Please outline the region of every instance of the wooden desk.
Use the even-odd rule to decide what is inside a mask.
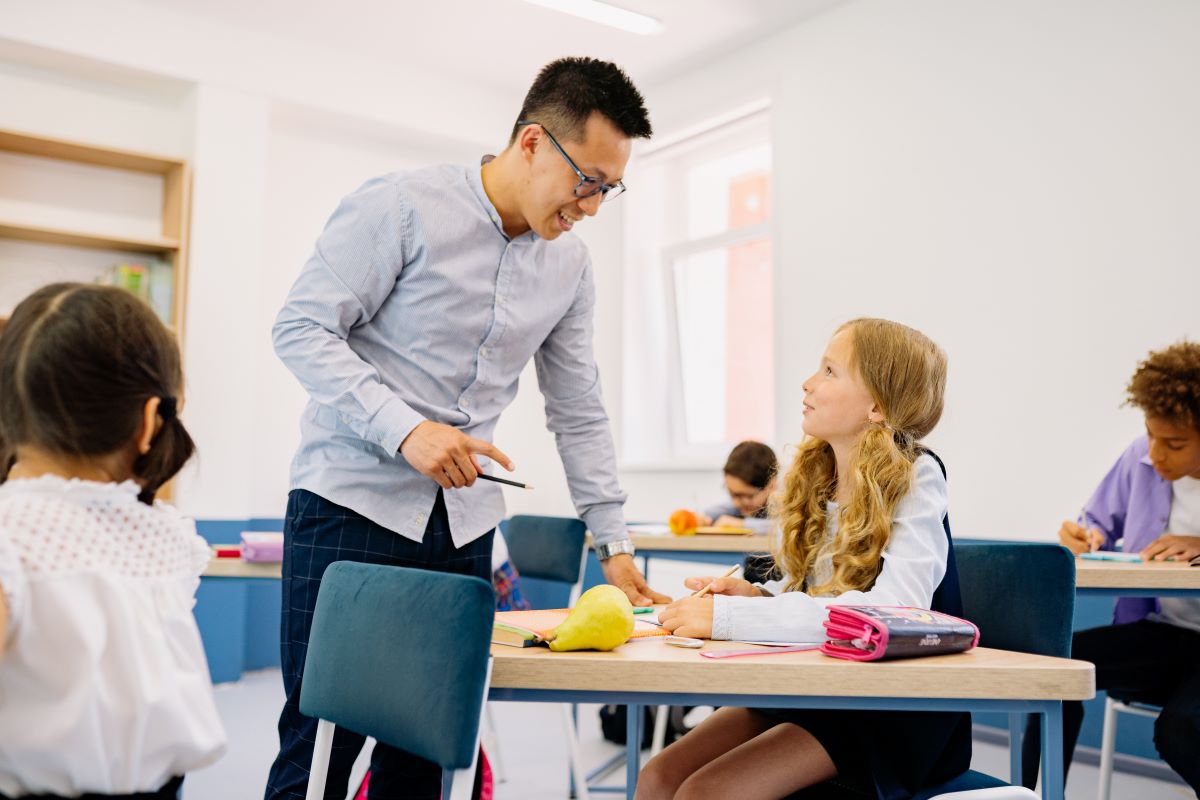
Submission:
[[[1187,595],[1200,593],[1200,567],[1190,567],[1187,563],[1165,562],[1133,563],[1089,560],[1076,558],[1076,579],[1077,593],[1083,595],[1097,595],[1153,597]]]
[[[216,558],[214,549],[214,554],[210,559],[208,566],[202,574],[202,578],[224,578],[281,579],[281,563],[275,562],[258,563],[245,561],[240,558]],[[227,545],[217,545],[222,548]]]
[[[1063,800],[1061,700],[1082,700],[1094,697],[1094,668],[1090,663],[982,648],[967,653],[870,664],[840,661],[814,651],[713,661],[699,657],[699,651],[670,647],[657,640],[631,642],[610,653],[587,652],[555,653],[543,648],[516,648],[494,645],[490,700],[611,703],[629,705],[627,742],[641,742],[642,705],[721,705],[793,708],[845,708],[849,709],[1030,712],[1042,714],[1042,762],[1045,799]],[[632,797],[640,764],[637,746],[627,750],[627,797]],[[705,650],[748,649],[748,645],[726,642],[707,642]]]

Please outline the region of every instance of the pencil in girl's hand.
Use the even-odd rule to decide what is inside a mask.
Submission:
[[[477,474],[477,478],[524,489],[532,490],[534,486],[506,479],[493,476],[481,472]]]
[[[711,582],[693,595],[693,597],[704,597],[713,587],[713,582]],[[741,568],[741,565],[735,565],[727,570],[721,577],[730,577]]]

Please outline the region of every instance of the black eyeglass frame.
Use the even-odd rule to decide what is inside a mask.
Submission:
[[[553,135],[545,126],[538,122],[530,120],[518,120],[517,125],[538,125],[549,139],[554,147],[576,174],[580,182],[574,187],[574,195],[580,199],[585,199],[601,193],[602,203],[615,199],[628,189],[621,180],[611,184],[603,182],[599,177],[586,175],[572,160]]]

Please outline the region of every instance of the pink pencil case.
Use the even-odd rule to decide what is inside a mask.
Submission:
[[[243,560],[250,562],[283,562],[283,545],[284,541],[282,533],[262,532],[241,532],[241,555]]]
[[[821,647],[821,652],[827,655],[857,661],[866,661],[960,652],[971,649],[978,644],[979,630],[973,623],[947,614],[913,607],[879,606],[850,606],[832,605],[827,608],[829,616],[824,625],[828,639]]]

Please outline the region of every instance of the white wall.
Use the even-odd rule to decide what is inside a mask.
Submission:
[[[1200,212],[1200,162],[1194,151],[1200,136],[1200,6],[1189,2],[916,0],[901,3],[873,0],[849,4],[647,93],[660,129],[683,128],[766,89],[771,93],[775,166],[777,393],[780,439],[800,437],[799,388],[836,324],[860,314],[892,317],[923,329],[946,348],[952,364],[945,419],[930,441],[949,462],[955,531],[960,537],[1047,538],[1079,507],[1112,460],[1140,429],[1140,414],[1119,408],[1124,383],[1146,351],[1199,332],[1200,246],[1194,231]]]
[[[644,86],[659,139],[767,93],[772,99],[776,194],[779,443],[799,437],[798,387],[836,323],[860,314],[887,315],[924,328],[947,348],[953,363],[947,416],[932,440],[950,464],[956,532],[978,536],[1048,536],[1072,512],[1140,423],[1136,412],[1118,409],[1123,383],[1142,353],[1196,331],[1200,246],[1194,236],[1200,168],[1192,143],[1199,140],[1200,6],[1185,2],[919,0],[854,2],[662,84]],[[338,94],[338,80],[311,80],[315,65],[346,79],[364,66],[319,58],[306,65],[285,42],[259,42],[271,58],[251,59],[255,43],[233,36],[224,50],[210,48],[211,27],[193,37],[163,36],[167,27],[189,21],[115,0],[102,27],[88,2],[9,2],[0,49],[0,125],[194,158],[197,169],[188,337],[188,418],[204,455],[180,488],[184,509],[201,517],[279,516],[302,393],[269,351],[268,330],[278,304],[337,200],[367,175],[421,163],[469,158],[488,148],[516,99],[440,84],[434,88],[469,102],[436,104],[406,81]],[[511,510],[570,514],[566,490],[531,370],[496,436],[537,491],[510,494]],[[614,428],[621,431],[621,201],[578,228],[592,250],[598,291],[596,348]],[[648,519],[712,496],[717,471],[625,471],[628,517]],[[129,47],[130,35],[147,36],[153,46]],[[470,135],[436,137],[431,128]],[[80,25],[57,24],[72,13]]]

